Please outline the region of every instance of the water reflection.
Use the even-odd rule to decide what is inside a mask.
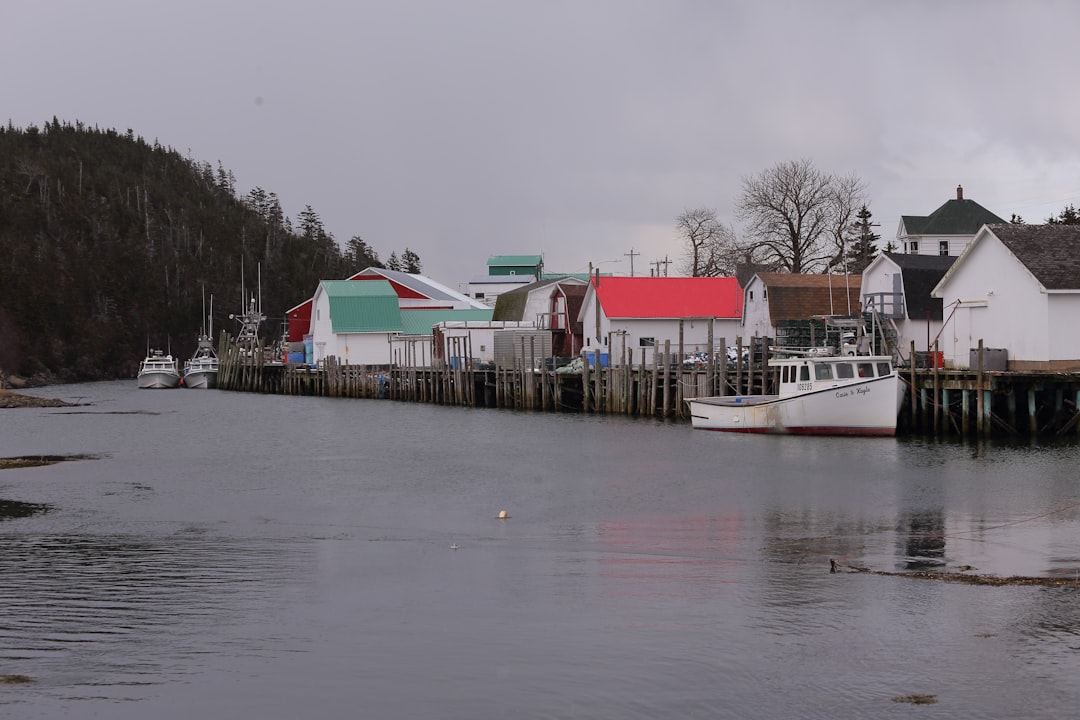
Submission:
[[[902,538],[901,557],[901,566],[906,570],[915,571],[936,570],[945,565],[946,529],[944,511],[925,511],[923,512],[910,512],[903,520],[900,537]]]
[[[215,636],[218,643],[247,643],[249,652],[260,652],[261,638],[246,636],[250,620],[237,627],[238,612],[269,603],[308,553],[303,546],[268,542],[246,543],[235,539],[180,532],[166,537],[73,535],[69,536],[0,536],[0,604],[6,609],[0,629],[0,666],[35,677],[57,673],[69,679],[67,691],[81,696],[80,686],[92,684],[94,696],[108,695],[107,686],[125,687],[163,682],[171,668],[186,658],[214,652],[207,639]]]

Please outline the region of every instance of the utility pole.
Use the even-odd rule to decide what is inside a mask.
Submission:
[[[671,263],[666,254],[665,259],[655,261],[657,268],[657,276],[660,276],[659,266],[662,265],[664,266],[663,277],[668,277],[668,267]]]
[[[642,253],[636,252],[631,247],[631,251],[623,254],[630,257],[630,276],[634,278],[634,257]]]

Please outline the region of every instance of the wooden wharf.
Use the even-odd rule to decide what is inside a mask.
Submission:
[[[569,372],[556,367],[555,358],[539,358],[523,352],[511,368],[471,362],[466,354],[456,362],[427,367],[404,362],[382,365],[345,365],[332,355],[316,366],[288,364],[238,347],[222,332],[219,348],[220,365],[218,387],[224,390],[292,395],[391,400],[460,406],[577,413],[591,413],[683,421],[690,420],[686,400],[703,396],[770,393],[778,382],[774,371],[754,352],[744,359],[741,341],[735,363],[722,356],[692,367],[677,360],[685,356],[668,340],[648,364],[642,351],[624,350],[618,362],[602,368],[583,363],[580,372]],[[988,371],[978,367],[973,369],[918,368],[913,365],[899,369],[907,391],[898,419],[897,434],[975,437],[1003,436],[1034,437],[1080,435],[1080,373]],[[766,347],[755,339],[748,347]]]

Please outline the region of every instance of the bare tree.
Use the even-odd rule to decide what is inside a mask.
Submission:
[[[737,207],[737,216],[747,224],[749,245],[761,262],[773,264],[793,273],[813,272],[836,264],[843,256],[843,238],[862,202],[863,184],[856,176],[838,177],[819,171],[808,158],[797,161],[783,162],[754,177],[744,179],[742,194]]]
[[[847,265],[850,258],[848,245],[860,208],[864,207],[864,184],[857,176],[851,174],[846,176],[834,176],[831,183],[832,199],[832,209],[830,216],[829,236],[832,241],[832,249],[834,253],[827,265],[827,271],[846,275],[848,271]]]
[[[734,230],[717,219],[715,210],[707,208],[686,209],[676,220],[677,231],[685,247],[685,254],[680,269],[684,274],[694,277],[713,277],[733,274],[735,267],[741,256]]]

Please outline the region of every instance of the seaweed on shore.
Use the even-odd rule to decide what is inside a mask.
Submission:
[[[50,505],[0,499],[0,521],[11,519],[23,518],[46,512],[52,509]]]
[[[830,559],[830,572],[842,571],[893,577],[933,580],[944,582],[989,586],[1011,586],[1080,587],[1080,580],[1074,577],[1001,576],[976,574],[965,572],[905,571],[883,571],[844,563]]]
[[[6,469],[25,468],[45,466],[67,461],[97,459],[94,455],[76,454],[74,455],[39,455],[8,457],[0,457],[0,470]]]
[[[52,398],[43,398],[0,389],[0,408],[16,408],[35,407],[39,408],[58,407],[77,407],[78,403],[71,403],[63,400]]]

